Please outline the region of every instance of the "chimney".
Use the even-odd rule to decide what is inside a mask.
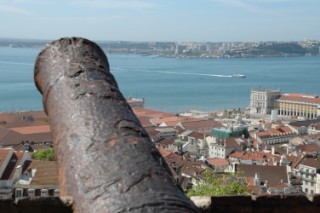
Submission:
[[[258,173],[255,173],[254,182],[255,187],[256,186],[260,186],[260,177]]]

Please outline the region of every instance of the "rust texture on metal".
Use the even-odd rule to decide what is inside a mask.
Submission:
[[[49,117],[53,136],[55,152],[57,159],[59,180],[61,195],[69,195],[73,197],[75,212],[199,212],[193,204],[176,185],[166,163],[152,142],[120,91],[114,78],[110,72],[107,57],[99,46],[93,42],[83,38],[64,38],[48,43],[39,54],[37,58],[34,70],[34,75],[37,88],[42,93],[44,108]]]

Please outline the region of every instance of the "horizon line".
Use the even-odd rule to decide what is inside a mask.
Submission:
[[[249,41],[172,41],[166,40],[168,41],[160,40],[155,40],[149,41],[147,40],[143,41],[123,40],[108,40],[94,39],[90,39],[86,37],[76,36],[67,36],[65,37],[60,37],[56,39],[50,39],[30,38],[16,38],[0,37],[0,41],[3,40],[12,40],[33,41],[37,41],[48,42],[58,40],[62,38],[66,38],[79,37],[93,41],[98,42],[123,42],[142,43],[162,42],[175,43],[248,43],[267,42],[293,42],[312,41],[316,41],[320,42],[320,40],[316,39],[312,39],[294,40],[265,40],[253,41],[255,40]]]

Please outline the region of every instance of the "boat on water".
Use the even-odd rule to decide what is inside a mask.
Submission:
[[[246,76],[241,74],[233,74],[232,77],[235,78],[246,78]]]

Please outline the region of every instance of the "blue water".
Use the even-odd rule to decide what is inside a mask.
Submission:
[[[282,93],[320,94],[320,57],[261,58],[243,59],[188,59],[166,58],[150,56],[108,54],[111,69],[124,96],[145,97],[145,107],[175,113],[193,109],[209,111],[237,108],[245,108],[249,106],[250,90],[254,88],[281,89]],[[42,110],[41,96],[34,86],[33,79],[33,67],[35,59],[40,49],[9,48],[1,47],[0,52],[0,111],[35,110]],[[225,77],[234,74],[244,74],[248,78],[235,78]]]

